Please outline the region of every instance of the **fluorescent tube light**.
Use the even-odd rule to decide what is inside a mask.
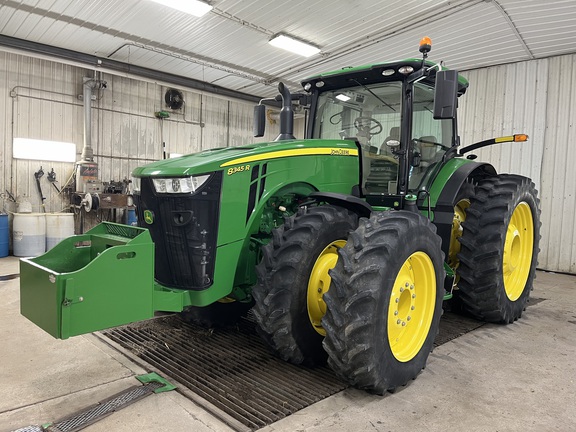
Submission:
[[[155,2],[166,6],[192,15],[197,17],[201,17],[210,11],[214,7],[199,0],[151,0]]]
[[[351,98],[351,97],[344,94],[338,94],[335,98],[341,101],[346,102],[350,100]]]
[[[320,48],[314,46],[308,43],[298,40],[286,35],[282,34],[278,34],[272,38],[269,42],[272,46],[278,47],[305,57],[309,57],[318,53],[321,51]]]
[[[47,161],[70,162],[76,162],[76,145],[72,143],[50,141],[42,140],[19,138],[14,138],[13,143],[13,157],[19,159],[40,160]]]

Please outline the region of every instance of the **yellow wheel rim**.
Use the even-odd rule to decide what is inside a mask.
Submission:
[[[413,359],[420,351],[429,333],[434,313],[436,297],[436,277],[433,263],[427,254],[419,251],[412,254],[403,264],[394,282],[391,294],[388,312],[388,340],[393,355],[399,362],[407,362]]]
[[[470,202],[468,199],[464,199],[459,201],[454,208],[454,216],[452,226],[448,258],[448,265],[454,270],[458,267],[459,263],[457,256],[461,249],[461,245],[459,239],[462,235],[463,230],[462,225],[466,218],[466,209],[470,207]]]
[[[324,337],[326,333],[321,324],[321,320],[326,312],[326,305],[323,299],[323,295],[330,289],[331,278],[327,272],[334,267],[338,259],[338,250],[346,244],[346,240],[338,240],[329,244],[321,253],[318,257],[313,267],[309,280],[307,292],[307,303],[308,315],[311,323],[316,331]]]
[[[530,206],[526,202],[522,202],[517,205],[514,211],[507,229],[506,237],[504,245],[503,258],[503,273],[504,285],[507,297],[512,301],[516,301],[521,295],[524,290],[531,266],[533,253],[534,237],[534,228],[532,214]]]

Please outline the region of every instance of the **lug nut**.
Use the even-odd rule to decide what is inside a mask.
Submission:
[[[395,302],[398,303],[399,302],[399,298],[396,298]]]
[[[401,287],[399,291],[402,293],[404,290],[405,289]]]
[[[402,326],[406,326],[406,322],[402,322]]]
[[[394,312],[395,317],[397,314],[398,316],[398,311],[397,310],[395,311]]]
[[[412,291],[414,289],[414,285],[411,285],[410,288]]]
[[[416,295],[414,294],[413,293],[412,298],[416,298]]]
[[[411,320],[411,316],[408,316],[407,319],[407,321],[410,321]]]
[[[411,310],[414,310],[415,308],[415,306],[411,306]]]
[[[397,321],[397,324],[400,324],[401,322],[401,321],[399,318]]]
[[[405,284],[406,287],[409,287],[410,284],[407,282]]]

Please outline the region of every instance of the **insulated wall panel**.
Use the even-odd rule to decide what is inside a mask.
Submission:
[[[548,60],[537,60],[469,71],[462,73],[470,80],[470,86],[465,95],[460,98],[459,125],[462,147],[488,138],[510,135],[518,133],[525,133],[529,135],[529,141],[524,143],[505,143],[483,148],[475,152],[480,160],[492,163],[498,171],[520,174],[531,177],[540,190],[541,165],[544,146],[544,134],[546,122],[547,86]]]
[[[543,156],[541,197],[543,226],[541,245],[540,266],[546,269],[576,274],[576,154],[576,55],[551,58],[549,61],[547,119],[545,133],[545,147]]]
[[[459,126],[463,146],[492,137],[526,132],[531,138],[525,143],[506,143],[484,148],[476,152],[478,159],[492,163],[499,172],[518,173],[532,178],[539,192],[541,208],[541,233],[539,267],[547,270],[576,273],[576,230],[575,226],[576,202],[576,172],[574,168],[576,135],[574,124],[576,117],[576,55],[561,56],[463,72],[470,81],[469,91],[460,99]]]

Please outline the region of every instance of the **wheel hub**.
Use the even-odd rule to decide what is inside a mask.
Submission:
[[[326,305],[323,299],[323,295],[330,289],[331,278],[327,272],[334,267],[338,259],[338,250],[346,244],[346,240],[338,240],[329,244],[321,253],[318,257],[313,267],[309,280],[307,292],[307,305],[309,320],[316,331],[323,336],[327,335],[321,324],[321,320],[326,312]]]
[[[462,235],[463,231],[462,223],[466,220],[466,209],[470,206],[470,202],[468,199],[464,199],[459,201],[454,208],[454,212],[448,256],[448,263],[451,268],[455,270],[459,266],[459,261],[456,255],[460,252],[461,246],[459,239]]]
[[[417,355],[425,341],[429,331],[434,312],[436,293],[436,284],[434,266],[429,256],[423,252],[415,252],[403,264],[397,276],[392,289],[388,315],[388,337],[391,350],[395,358],[403,363],[409,361]]]
[[[534,225],[530,206],[525,202],[521,202],[516,207],[512,215],[507,229],[503,252],[503,259],[502,263],[504,286],[507,297],[512,301],[516,301],[521,295],[524,290],[529,274],[531,266],[534,243]]]

